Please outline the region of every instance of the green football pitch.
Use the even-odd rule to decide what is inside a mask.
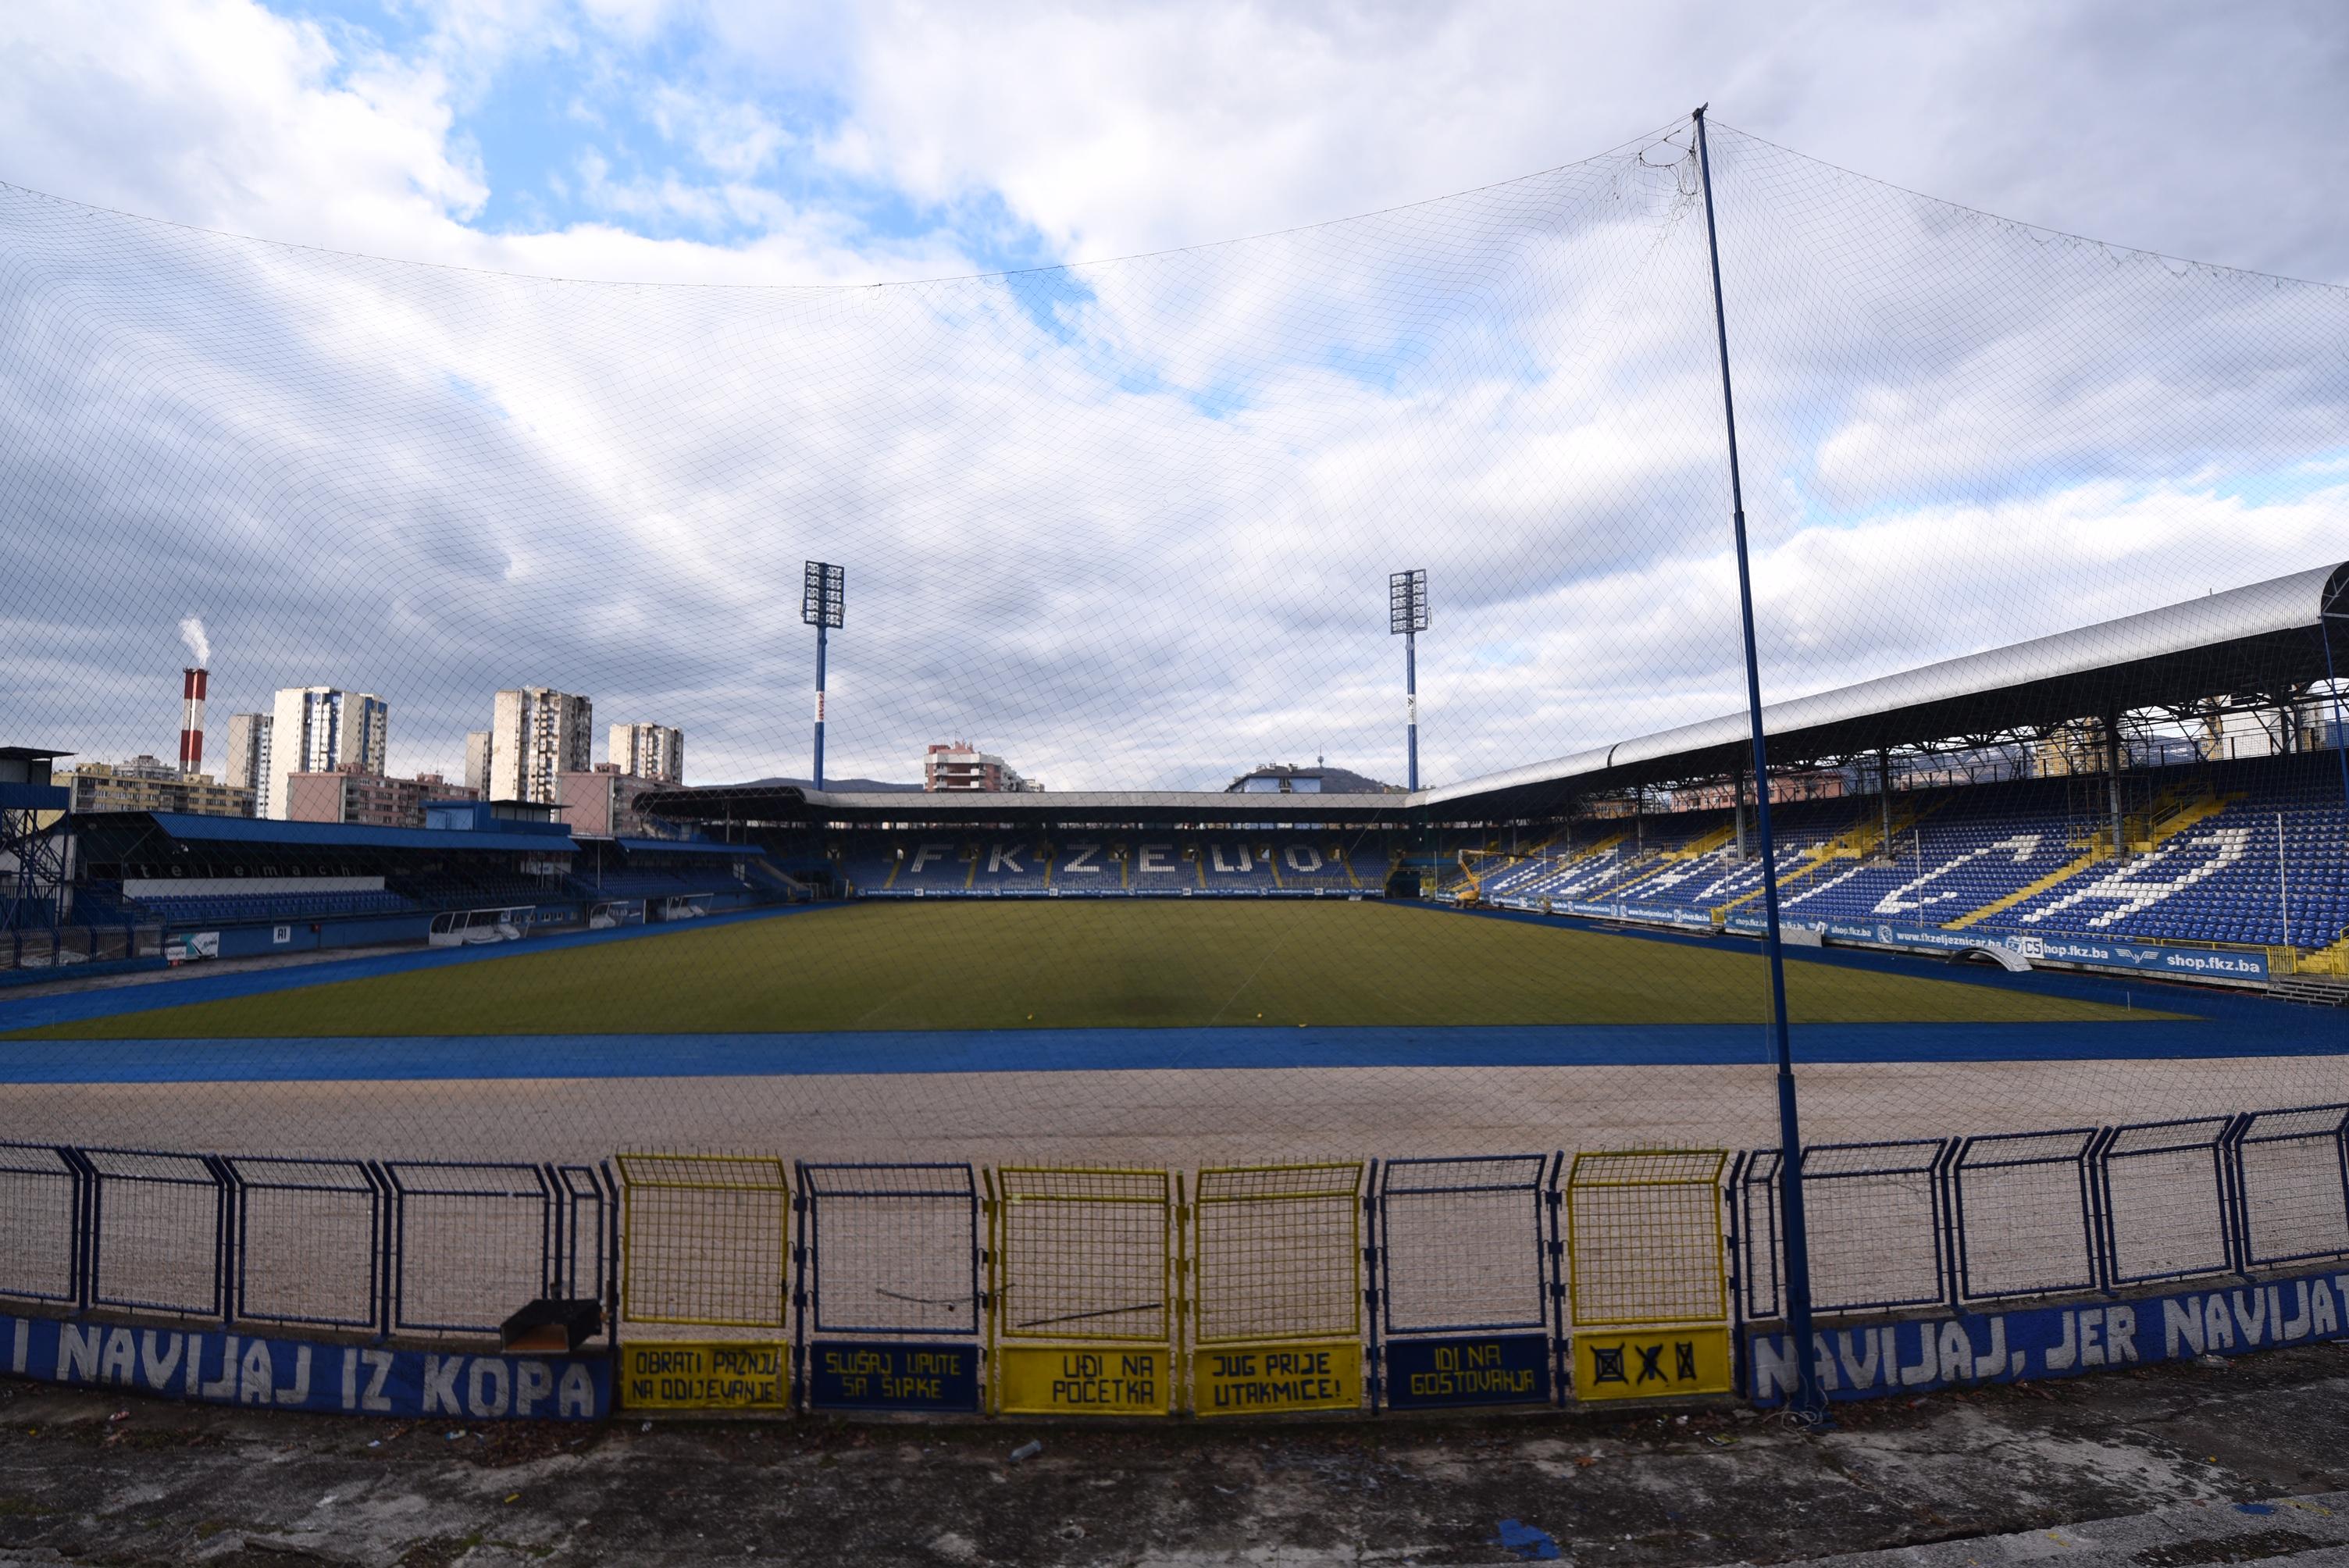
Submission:
[[[1651,942],[1587,931],[1354,903],[992,901],[861,905],[535,952],[49,1026],[24,1037],[79,1038],[455,1036],[1240,1026],[1383,1026],[1758,1023],[1766,1016],[1766,966],[1753,944]],[[2154,1015],[1995,985],[1797,961],[1787,966],[1791,1011],[1797,1021],[1825,1023],[2139,1021]]]

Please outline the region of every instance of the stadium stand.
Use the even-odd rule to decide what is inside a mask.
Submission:
[[[755,878],[756,849],[689,839],[575,840],[556,822],[518,822],[475,814],[449,828],[401,829],[141,812],[78,813],[73,820],[80,851],[74,893],[78,920],[98,926],[160,927],[167,938],[201,934],[202,941],[173,944],[183,956],[232,956],[301,948],[419,941],[467,912],[529,910],[527,921],[499,917],[506,929],[624,923],[613,912],[625,903],[627,921],[670,918],[809,895],[804,885],[770,866]]]
[[[2078,789],[2064,779],[1983,784],[1940,794],[1920,804],[1906,832],[1895,830],[1892,857],[1821,866],[1786,891],[1785,908],[1805,917],[1894,917],[1943,924],[2063,871],[2083,855],[2095,827],[2083,815]]]
[[[2258,759],[2211,770],[2210,784],[2173,804],[2170,820],[2152,818],[2140,851],[2123,862],[2106,857],[2033,896],[1985,918],[1982,923],[2024,930],[2044,927],[2159,941],[2183,940],[2323,948],[2339,940],[2349,921],[2349,857],[2344,857],[2344,820],[2337,780],[2314,765],[2331,759],[2304,757]]]
[[[1312,894],[1380,892],[1388,879],[1389,853],[1383,841],[1295,832],[1144,832],[1068,836],[1059,841],[998,833],[980,838],[895,833],[849,835],[835,842],[831,853],[838,879],[860,896],[1158,896]]]
[[[312,893],[281,893],[198,897],[158,896],[124,900],[125,907],[172,925],[299,920],[411,913],[421,907],[410,899],[387,890]]]
[[[623,899],[648,901],[691,899],[705,901],[713,908],[730,907],[785,889],[751,887],[750,866],[757,852],[743,846],[654,839],[577,840],[581,858],[567,879],[570,895],[584,901]]]
[[[1896,793],[1888,857],[1880,797],[1871,793],[1774,807],[1783,909],[1791,921],[1881,920],[1960,930],[2108,936],[2137,941],[2329,949],[2349,931],[2349,820],[2333,756],[2304,754],[2140,769],[2128,780],[2146,806],[2123,815],[2127,854],[2117,854],[2102,775],[2002,781]],[[1492,901],[1612,902],[1723,918],[1755,904],[1762,882],[1758,861],[1736,851],[1733,813],[1714,810],[1649,816],[1630,830],[1620,817],[1587,821],[1525,857],[1488,857],[1452,886]]]

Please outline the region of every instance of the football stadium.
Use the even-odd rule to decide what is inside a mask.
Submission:
[[[124,532],[26,552],[59,683],[0,735],[0,1290],[16,1365],[138,1386],[124,1329],[184,1332],[190,1391],[251,1345],[278,1403],[360,1409],[361,1355],[463,1357],[472,1415],[698,1408],[1214,1416],[1735,1394],[1765,1405],[2080,1370],[2089,1302],[2119,1363],[2339,1335],[2329,1277],[2349,1260],[2348,501],[2337,448],[2342,292],[2116,250],[1943,206],[1698,121],[1544,175],[1397,212],[1122,263],[867,289],[618,286],[416,267],[176,231],[0,188],[6,313],[35,342],[43,458],[0,479],[12,518],[87,506]],[[180,621],[179,763],[113,765],[164,707],[102,663]],[[218,661],[191,607],[225,601],[250,530],[316,530]],[[204,771],[207,700],[233,659],[254,694],[218,774]],[[237,398],[300,425],[313,448],[265,450],[222,412]],[[94,364],[146,356],[138,409],[85,395]],[[1055,788],[946,735],[969,725],[1019,741]],[[740,453],[709,434],[747,403],[772,410]],[[585,690],[626,717],[595,765]],[[1330,746],[1350,769],[1248,760]]]

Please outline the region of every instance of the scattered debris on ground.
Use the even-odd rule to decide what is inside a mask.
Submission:
[[[143,1401],[0,1379],[0,1563],[416,1568],[523,1563],[1087,1564],[1497,1563],[1548,1560],[1631,1565],[1752,1563],[1984,1538],[2178,1507],[2219,1511],[2349,1488],[2349,1349],[2327,1346],[2045,1385],[2021,1385],[1839,1408],[1835,1429],[1815,1437],[1744,1408],[1451,1419],[1135,1424],[615,1421],[600,1427],[520,1423],[464,1428]],[[2332,1538],[2298,1518],[2241,1515],[2255,1529]]]

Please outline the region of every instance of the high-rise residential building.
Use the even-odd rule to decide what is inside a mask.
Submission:
[[[292,774],[288,778],[289,820],[419,829],[425,827],[425,802],[475,799],[473,790],[448,783],[440,774],[420,774],[412,779],[392,778],[365,772],[346,764],[326,772]]]
[[[684,783],[682,733],[678,728],[646,723],[614,724],[609,727],[607,760],[620,774],[673,786]]]
[[[559,776],[565,772],[586,772],[592,767],[592,704],[589,698],[541,686],[501,690],[496,695],[489,741],[488,795],[492,800],[523,800],[551,805],[560,803]]]
[[[489,790],[492,751],[492,736],[489,730],[469,731],[466,739],[464,775],[465,785],[480,798],[487,799]]]
[[[150,755],[144,755],[119,765],[87,762],[54,774],[55,785],[69,789],[73,811],[88,814],[109,811],[159,811],[248,818],[254,814],[254,794],[251,789],[202,773],[185,773]]]
[[[273,715],[265,713],[233,714],[229,721],[226,754],[222,773],[226,783],[254,790],[257,799],[265,787],[269,772]]]
[[[363,773],[385,773],[388,745],[388,705],[377,696],[323,686],[280,689],[275,696],[270,727],[270,753],[262,815],[283,820],[289,815],[285,779],[294,773],[326,772],[347,764]]]
[[[1025,779],[1008,766],[1000,756],[978,751],[968,741],[930,744],[924,760],[924,789],[933,792],[1040,792],[1045,788],[1040,781]]]

